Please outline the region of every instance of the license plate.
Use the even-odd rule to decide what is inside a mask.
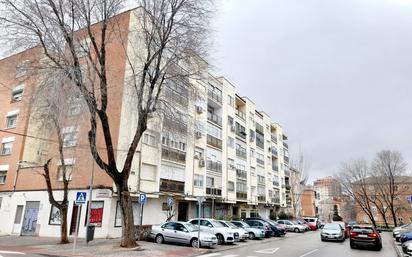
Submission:
[[[363,238],[367,238],[369,236],[365,235],[361,234],[362,235],[358,235],[358,237]]]

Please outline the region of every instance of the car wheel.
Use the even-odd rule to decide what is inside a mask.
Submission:
[[[249,238],[250,240],[254,240],[255,238],[255,234],[253,232],[249,232]]]
[[[376,246],[376,250],[379,251],[382,249],[382,244],[380,244]]]
[[[295,233],[299,233],[299,229],[297,228],[295,228],[294,231]]]
[[[219,234],[216,235],[218,242],[219,246],[220,245],[224,244],[224,239],[223,235]]]
[[[324,242],[326,240],[322,238],[321,237],[321,241]]]
[[[198,239],[197,238],[193,238],[191,241],[191,243],[190,243],[193,248],[200,248],[200,244]]]
[[[352,242],[350,242],[350,247],[351,249],[355,249],[356,247],[356,245]]]
[[[161,244],[165,241],[164,240],[163,236],[159,234],[159,235],[156,236],[155,240],[157,244]]]

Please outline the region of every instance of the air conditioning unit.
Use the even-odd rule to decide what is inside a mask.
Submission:
[[[236,131],[236,129],[235,125],[232,125],[231,127],[231,131],[234,132]]]
[[[199,160],[199,167],[205,167],[205,161],[206,160],[203,159]]]
[[[196,132],[195,133],[195,137],[198,139],[202,137],[202,133],[198,131]]]
[[[200,113],[198,114],[203,113],[203,107],[201,106],[196,106],[196,109],[197,113]]]

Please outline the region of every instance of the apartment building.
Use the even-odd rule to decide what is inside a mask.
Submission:
[[[147,129],[143,136],[136,152],[129,180],[129,187],[133,200],[133,211],[135,224],[158,224],[170,217],[175,220],[187,220],[198,216],[219,218],[263,216],[268,218],[271,213],[287,207],[285,175],[289,170],[288,138],[281,125],[275,122],[248,98],[238,95],[234,85],[224,78],[211,74],[205,61],[201,60],[203,69],[200,79],[167,83],[161,97],[173,107],[170,112],[157,113],[150,117]],[[21,60],[25,59],[25,52],[0,60],[0,70],[6,67],[13,67],[13,72],[2,72],[0,78],[12,91],[2,91],[1,100],[0,114],[7,118],[19,112],[19,120],[16,125],[16,136],[0,131],[0,137],[5,153],[0,158],[2,181],[5,185],[0,185],[0,223],[0,233],[26,235],[58,236],[60,220],[57,210],[49,203],[44,180],[41,175],[42,167],[46,160],[56,154],[57,145],[53,141],[53,133],[41,128],[42,120],[34,119],[30,109],[31,101],[11,102],[9,98],[20,92],[20,81],[15,75]],[[90,125],[81,99],[75,94],[67,97],[70,104],[61,131],[64,135],[65,164],[70,164],[69,223],[71,234],[78,223],[81,237],[85,235],[86,207],[91,204],[91,223],[96,225],[95,236],[103,238],[118,237],[121,233],[121,218],[116,189],[108,175],[95,165],[88,148],[87,132]],[[133,107],[136,102],[135,91],[128,83],[131,73],[120,41],[132,43],[135,39],[129,29],[137,20],[139,10],[135,9],[116,16],[121,32],[118,42],[114,39],[107,45],[110,88],[108,93],[111,100],[108,114],[115,140],[113,144],[117,150],[117,163],[121,166],[138,120]],[[54,192],[57,200],[62,196],[60,162],[54,158],[51,165]],[[88,190],[92,173],[94,173],[93,194],[86,205],[77,207],[74,203],[76,192]],[[138,196],[143,193],[147,195],[147,200],[142,209],[138,202]],[[206,200],[198,214],[197,196],[204,196]],[[104,147],[103,137],[98,133],[97,138],[99,148]],[[35,79],[30,85],[34,89],[39,84]],[[22,98],[30,99],[30,94],[25,91]],[[15,141],[10,155],[10,143]],[[40,54],[31,56],[37,61]],[[76,219],[78,212],[80,216],[80,224]],[[134,49],[127,49],[130,55]]]
[[[313,217],[317,216],[317,208],[315,204],[316,195],[316,191],[312,188],[311,187],[307,187],[303,192],[301,197],[302,215],[302,216],[307,217]]]
[[[319,218],[323,221],[330,221],[332,217],[333,213],[333,206],[337,204],[340,209],[340,199],[342,196],[342,190],[341,186],[338,181],[337,181],[332,177],[325,177],[314,181],[314,189],[316,192],[316,205],[318,208],[318,212]]]

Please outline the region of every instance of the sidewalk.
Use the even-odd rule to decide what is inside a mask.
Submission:
[[[75,255],[72,254],[73,246],[73,238],[70,239],[71,243],[63,245],[57,244],[58,238],[36,237],[6,236],[5,237],[0,237],[0,250],[7,251],[14,251],[28,253],[39,254],[47,256],[78,256],[97,257],[101,256],[110,257],[124,257],[128,256],[147,257],[158,257],[162,256],[179,257],[187,257],[202,254],[208,252],[208,249],[195,249],[188,246],[177,246],[169,244],[164,244],[160,245],[152,242],[140,241],[138,242],[140,246],[139,249],[127,249],[119,247],[120,243],[120,239],[97,239],[91,242],[87,246],[84,239],[78,239]]]

